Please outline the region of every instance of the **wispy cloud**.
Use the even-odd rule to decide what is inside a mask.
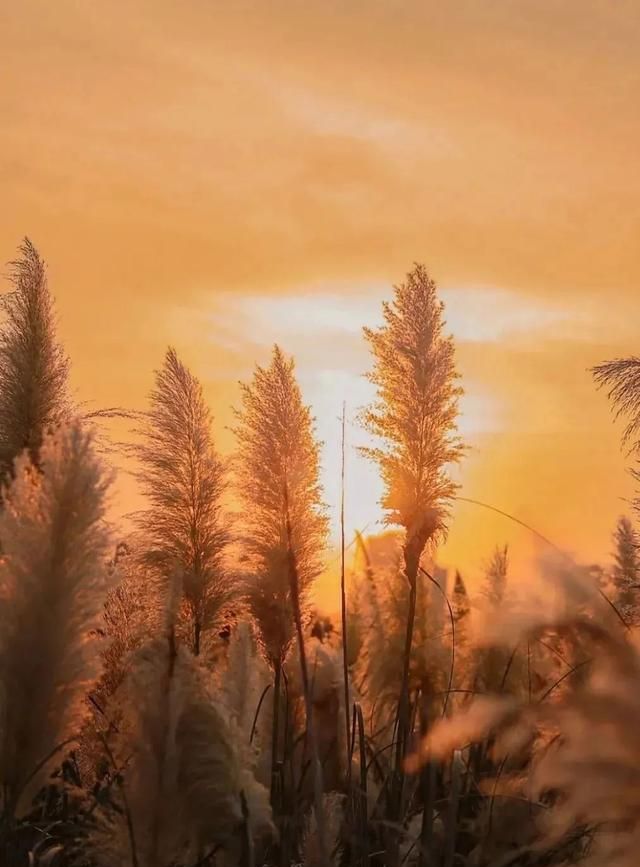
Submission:
[[[3,184],[0,248],[9,260],[21,235],[30,234],[49,262],[63,332],[75,361],[74,375],[82,396],[106,404],[141,405],[166,343],[175,343],[207,385],[222,442],[231,447],[226,426],[237,385],[276,340],[297,356],[299,373],[329,444],[344,394],[353,408],[366,397],[361,374],[368,362],[358,329],[379,320],[380,302],[416,259],[425,262],[442,288],[465,387],[462,428],[474,447],[461,477],[464,485],[515,507],[530,501],[542,516],[606,551],[623,467],[605,398],[594,390],[586,368],[607,356],[636,351],[640,177],[637,168],[640,8],[631,0],[606,5],[598,0],[526,0],[513,4],[348,2],[171,3],[167,0],[116,0],[100,7],[68,0],[21,0],[3,13],[0,167]],[[572,440],[609,448],[599,461],[589,463],[587,447],[565,448]],[[584,511],[568,520],[562,490],[568,486]],[[357,490],[374,490],[361,478]]]

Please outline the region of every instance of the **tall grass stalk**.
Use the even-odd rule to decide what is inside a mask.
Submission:
[[[315,815],[318,831],[318,841],[321,866],[328,867],[329,861],[326,847],[325,822],[323,798],[322,768],[319,760],[315,730],[311,689],[305,645],[298,573],[289,509],[289,498],[287,484],[285,479],[284,496],[290,584],[292,604],[297,637],[306,717],[306,734],[310,746],[312,762]]]
[[[349,687],[349,667],[347,619],[347,609],[345,563],[345,439],[346,403],[343,402],[341,425],[341,492],[340,515],[340,535],[341,541],[340,574],[341,612],[342,642],[342,651],[344,690],[345,740],[345,749],[347,786],[350,787],[351,775],[351,763],[349,753],[349,744],[351,728],[349,710],[350,706]]]
[[[68,739],[78,735],[87,714],[85,696],[100,674],[100,644],[95,637],[109,585],[106,563],[109,536],[105,520],[105,500],[111,477],[95,454],[92,435],[77,419],[44,438],[37,469],[26,451],[16,463],[14,482],[6,492],[4,509],[0,515],[0,539],[4,550],[0,568],[0,780],[3,786],[3,812],[7,818],[25,811],[37,787],[42,785]]]
[[[54,303],[48,285],[45,263],[29,239],[25,238],[19,248],[19,258],[10,263],[9,279],[13,290],[0,298],[0,308],[5,316],[0,333],[0,480],[6,483],[13,473],[15,460],[25,447],[36,466],[43,438],[71,415],[68,387],[69,361],[57,338]]]
[[[445,835],[444,867],[453,867],[456,850],[457,820],[459,802],[462,780],[462,771],[463,763],[460,751],[455,749],[452,757],[451,764],[451,781]]]
[[[275,658],[274,663],[272,735],[271,756],[271,779],[270,798],[272,809],[277,812],[281,806],[279,801],[281,792],[281,770],[279,757],[280,739],[281,690],[282,684],[282,660]]]

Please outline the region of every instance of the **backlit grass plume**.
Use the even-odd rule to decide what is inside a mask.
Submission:
[[[191,663],[185,674],[186,693],[176,732],[179,765],[178,784],[184,803],[184,824],[197,842],[199,851],[216,843],[238,854],[242,847],[243,834],[248,833],[252,839],[259,840],[270,837],[272,830],[268,790],[256,781],[253,770],[253,754],[248,743],[243,741],[242,734],[227,716],[223,706],[210,690],[206,673]]]
[[[111,569],[113,583],[106,600],[101,631],[105,638],[104,661],[104,670],[100,685],[100,697],[106,701],[116,690],[124,678],[131,653],[153,634],[157,634],[161,616],[162,601],[166,588],[161,585],[125,546],[122,546]]]
[[[624,516],[618,520],[614,535],[615,546],[612,576],[615,593],[615,602],[617,607],[627,624],[638,626],[640,618],[640,541],[638,535],[629,519]]]
[[[269,367],[257,367],[251,383],[242,385],[242,407],[237,413],[236,434],[238,442],[236,469],[237,488],[244,505],[243,534],[248,562],[246,568],[255,574],[256,579],[250,591],[250,601],[267,656],[273,665],[283,661],[295,636],[289,577],[289,540],[287,532],[287,510],[290,518],[291,542],[294,548],[300,595],[305,598],[315,577],[320,574],[328,524],[323,505],[319,476],[319,446],[314,436],[314,424],[309,408],[304,405],[294,373],[294,364],[275,346]]]
[[[99,670],[99,645],[90,633],[99,625],[107,588],[108,536],[104,521],[105,501],[109,477],[93,450],[92,437],[77,421],[60,427],[56,433],[45,437],[40,454],[40,473],[36,469],[26,453],[17,460],[14,481],[6,493],[5,506],[0,516],[0,538],[4,555],[0,564],[0,778],[5,816],[24,810],[35,787],[42,782],[67,741],[79,734],[85,713],[85,697]]]
[[[377,389],[376,401],[363,413],[363,426],[381,442],[379,446],[364,451],[379,465],[385,488],[382,502],[389,523],[401,526],[405,531],[405,561],[408,580],[415,580],[419,558],[427,542],[446,527],[447,509],[457,488],[447,473],[447,466],[460,460],[464,448],[456,434],[457,402],[462,392],[457,383],[453,339],[444,335],[443,304],[438,300],[436,285],[422,265],[416,265],[404,282],[395,288],[392,302],[383,302],[384,325],[377,329],[364,328],[364,332],[373,356],[373,367],[368,377]]]
[[[234,591],[234,583],[224,564],[224,555],[228,534],[221,503],[225,485],[223,465],[213,446],[210,414],[199,382],[179,360],[175,351],[170,348],[166,354],[162,368],[157,372],[149,410],[143,415],[142,441],[131,449],[139,461],[138,480],[151,505],[134,516],[138,534],[136,542],[142,553],[142,559],[168,581],[176,568],[181,572],[189,645],[195,656],[200,653],[205,633],[219,622]]]
[[[630,357],[613,359],[595,366],[592,371],[597,384],[606,389],[616,417],[625,419],[626,423],[621,440],[637,460],[640,456],[640,358],[635,356]],[[640,483],[640,470],[637,466],[631,472],[636,481]],[[640,496],[637,496],[634,502],[635,513],[640,513]]]
[[[102,640],[102,675],[89,697],[93,715],[92,724],[88,726],[81,756],[84,764],[100,774],[105,758],[104,750],[99,744],[102,737],[113,738],[118,727],[115,711],[110,704],[112,697],[127,677],[133,653],[161,631],[164,620],[167,595],[166,582],[137,558],[126,543],[120,543],[109,566],[112,585],[108,593],[99,630]]]
[[[359,678],[366,698],[365,711],[376,731],[384,732],[385,744],[390,739],[403,681],[404,656],[406,649],[406,628],[411,590],[402,569],[402,543],[398,533],[388,533],[367,540],[366,546],[368,565],[365,575],[360,578],[359,589],[361,603],[360,616],[363,621],[364,641],[358,668]],[[408,688],[413,695],[418,691],[441,712],[452,672],[452,653],[453,639],[451,619],[445,600],[447,574],[430,564],[436,586],[426,578],[418,582],[416,589],[415,615],[409,659]],[[381,761],[385,760],[387,753],[383,753]]]
[[[45,434],[55,428],[68,411],[68,378],[69,362],[57,339],[53,302],[48,286],[44,262],[29,239],[25,238],[19,249],[20,258],[10,263],[9,275],[12,291],[2,297],[0,302],[5,318],[0,331],[0,480],[7,480],[13,469],[13,461],[25,448],[29,449],[32,460],[37,463],[39,449]]]
[[[319,476],[319,447],[314,435],[314,424],[309,408],[304,405],[294,373],[294,364],[276,345],[268,368],[256,367],[251,383],[242,385],[242,406],[236,414],[236,433],[238,444],[236,463],[237,489],[244,507],[242,522],[246,559],[245,571],[249,574],[248,600],[266,657],[274,671],[274,711],[272,757],[275,766],[279,745],[279,710],[282,666],[296,635],[296,615],[306,618],[306,605],[312,581],[321,571],[328,526],[321,495]]]
[[[119,781],[119,810],[105,810],[92,841],[92,852],[99,865],[120,865],[128,867],[169,867],[176,864],[193,864],[221,847],[236,854],[241,848],[245,833],[259,838],[271,830],[267,790],[255,781],[248,748],[242,744],[237,731],[209,686],[210,679],[195,656],[175,642],[173,627],[176,605],[169,599],[164,634],[145,643],[130,659],[130,673],[113,701],[118,710],[119,732],[114,748],[109,752],[112,779]]]
[[[256,777],[266,785],[270,785],[270,737],[272,729],[272,698],[269,694],[272,684],[272,672],[255,640],[251,623],[242,620],[234,627],[227,649],[225,664],[219,679],[219,687],[222,699],[239,738],[256,752]]]
[[[323,796],[324,828],[325,839],[323,847],[319,838],[319,828],[315,809],[312,808],[306,820],[303,841],[302,864],[306,867],[327,867],[327,861],[323,852],[327,852],[329,865],[341,865],[343,855],[343,844],[342,840],[345,808],[345,797],[337,792],[329,792]]]
[[[636,723],[640,716],[640,651],[636,640],[631,637],[589,580],[586,570],[571,564],[569,559],[554,558],[543,565],[550,587],[545,607],[532,601],[524,614],[495,623],[495,634],[507,640],[533,640],[542,636],[561,637],[567,645],[589,646],[591,656],[581,663],[582,677],[573,665],[535,701],[505,695],[479,698],[454,719],[440,722],[430,732],[421,750],[422,756],[445,756],[453,750],[489,738],[494,760],[501,763],[498,777],[488,791],[526,797],[540,819],[541,839],[528,849],[560,853],[569,845],[579,847],[572,855],[586,865],[629,867],[636,864],[640,835],[640,739]],[[515,771],[512,780],[504,769],[507,761]],[[419,764],[419,757],[410,766]]]
[[[460,460],[463,448],[455,430],[461,389],[457,384],[453,339],[444,335],[443,304],[438,300],[436,285],[422,265],[416,264],[403,283],[395,287],[393,301],[383,303],[384,324],[378,329],[365,328],[364,332],[373,356],[373,368],[367,376],[376,388],[376,400],[363,412],[363,424],[380,444],[364,451],[379,466],[384,488],[382,503],[388,523],[404,528],[404,567],[409,590],[402,677],[398,715],[397,766],[401,761],[409,729],[409,703],[408,692],[410,657],[416,611],[418,573],[420,558],[428,542],[446,529],[448,510],[456,488],[448,473],[448,466]]]

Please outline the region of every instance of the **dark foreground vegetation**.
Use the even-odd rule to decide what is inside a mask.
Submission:
[[[12,867],[210,867],[214,865],[422,865],[426,867],[593,864],[635,866],[640,835],[640,657],[635,640],[640,562],[634,525],[622,517],[615,533],[615,561],[610,569],[581,566],[547,542],[540,564],[542,596],[526,602],[511,592],[508,550],[497,547],[480,588],[470,595],[461,574],[448,575],[436,565],[437,544],[446,534],[456,489],[448,470],[465,455],[456,428],[459,387],[452,339],[446,336],[435,284],[422,266],[415,266],[384,307],[384,326],[366,332],[377,399],[360,416],[377,444],[366,455],[380,467],[389,533],[367,539],[357,536],[355,565],[347,571],[342,543],[341,616],[333,624],[312,611],[309,592],[326,564],[327,528],[313,420],[296,383],[293,361],[278,348],[242,387],[235,423],[236,451],[229,461],[217,453],[201,386],[172,348],[167,351],[144,412],[86,411],[72,402],[68,359],[58,342],[45,269],[35,248],[25,240],[11,269],[0,334],[0,547],[0,863]],[[112,470],[105,421],[116,413],[130,420],[131,436],[122,448],[132,461],[146,504],[126,531],[107,522]],[[640,434],[640,359],[605,362],[593,373],[628,422],[625,439],[635,454]]]

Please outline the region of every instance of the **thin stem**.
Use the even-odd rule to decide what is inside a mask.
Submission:
[[[133,820],[124,784],[120,781],[119,786],[121,792],[130,847],[132,867],[139,867],[139,863],[135,835]],[[115,772],[118,773],[118,766],[113,754],[104,735],[100,735],[106,753],[110,761]]]
[[[256,709],[252,726],[250,734],[250,739],[249,743],[251,744],[253,741],[262,705],[265,698],[268,692],[272,685],[271,684],[267,684],[262,693],[260,698]]]
[[[452,690],[455,662],[456,637],[455,630],[455,618],[452,607],[445,591],[438,583],[420,564],[418,568],[439,591],[443,597],[447,605],[451,624],[451,635],[452,641],[451,660],[447,690],[443,707],[443,716],[446,716],[448,704],[449,696]]]
[[[344,696],[345,724],[346,739],[345,743],[348,756],[350,733],[350,715],[348,659],[347,610],[345,575],[345,436],[346,402],[343,402],[341,426],[341,501],[340,515],[341,535],[341,572],[340,577],[341,597],[342,635]],[[350,785],[351,777],[351,760],[347,757],[347,784]]]
[[[470,498],[458,496],[456,500],[473,504],[497,513],[518,524],[528,530],[547,545],[555,550],[564,557],[567,557],[566,553],[556,544],[533,527],[515,516],[505,511],[484,502]],[[599,586],[596,591],[608,605],[626,629],[630,630],[630,625],[625,619],[614,603],[609,598]]]
[[[316,818],[320,853],[320,861],[323,867],[328,867],[329,861],[326,850],[325,824],[322,797],[322,769],[319,761],[315,733],[307,657],[304,639],[298,574],[289,509],[287,484],[285,479],[284,493],[289,570],[292,604],[299,651],[301,672],[304,696],[307,728],[312,757],[314,772],[314,794]]]
[[[58,752],[78,740],[76,736],[67,739],[54,747],[43,759],[39,761],[23,782],[16,794],[14,798],[14,808],[16,807],[21,796],[25,789],[34,778]]]
[[[354,723],[357,719],[360,766],[360,778],[359,823],[360,835],[359,844],[362,867],[366,867],[369,858],[368,851],[369,847],[368,836],[368,805],[367,782],[367,769],[364,719],[361,706],[357,702],[354,706]]]
[[[279,773],[278,766],[279,730],[282,663],[280,659],[275,661],[274,670],[273,711],[272,731],[271,784],[270,799],[271,807],[275,812],[276,806],[276,798],[278,790],[278,777]]]
[[[461,768],[462,762],[459,750],[455,750],[452,757],[451,774],[451,783],[449,801],[449,808],[447,816],[445,832],[445,844],[444,867],[453,867],[455,856],[455,852],[457,825],[457,819],[461,785]]]
[[[429,758],[421,772],[421,785],[423,808],[420,841],[419,861],[420,867],[428,867],[432,845],[436,780],[436,766],[432,758]],[[421,721],[422,737],[426,736],[429,726],[426,697],[423,695],[421,705]]]

